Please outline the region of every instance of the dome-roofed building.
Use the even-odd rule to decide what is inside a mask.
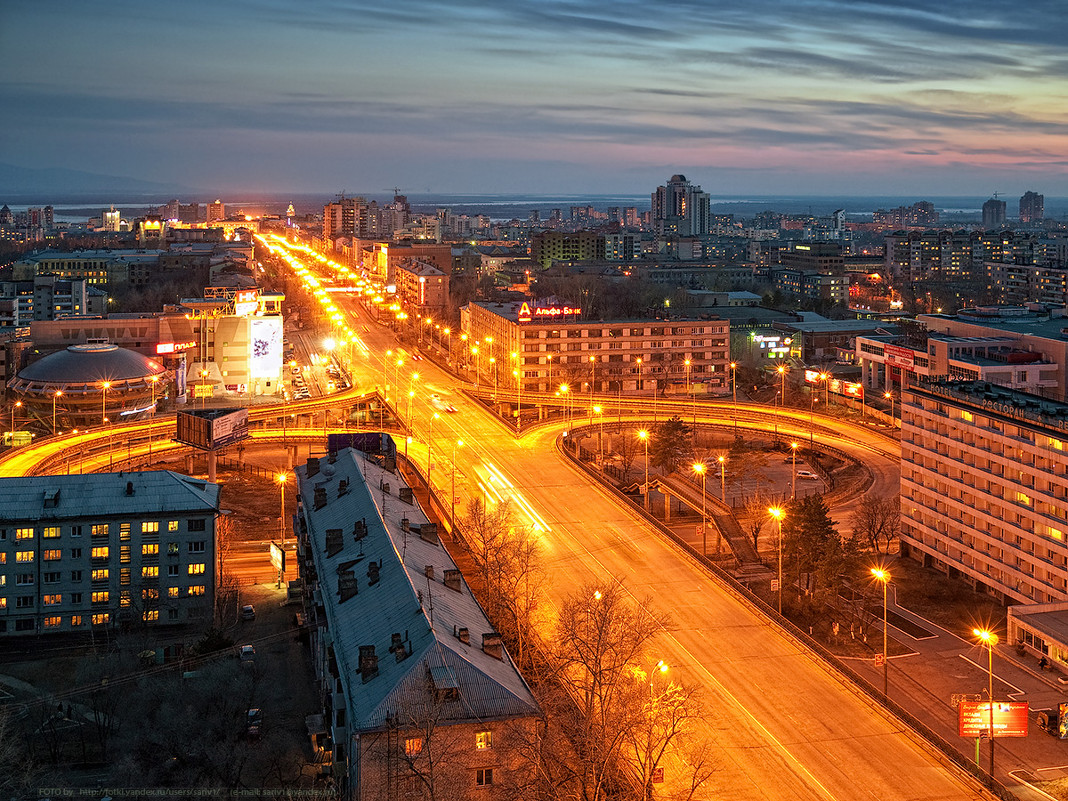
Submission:
[[[139,353],[111,344],[81,344],[46,356],[22,369],[7,385],[13,403],[21,401],[24,415],[47,431],[51,431],[54,412],[57,430],[101,425],[104,421],[116,423],[140,418],[151,413],[154,406],[169,391],[169,373],[161,364]]]

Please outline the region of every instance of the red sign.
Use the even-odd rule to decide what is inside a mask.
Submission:
[[[993,709],[993,737],[1026,737],[1028,733],[1029,702],[994,702]],[[959,705],[959,733],[960,737],[976,738],[981,735],[988,736],[991,728],[990,707],[989,702],[969,701],[961,701]]]
[[[178,343],[157,343],[156,350],[157,355],[170,354],[186,350],[195,347],[196,341],[190,341]]]
[[[529,322],[535,318],[551,318],[570,315],[577,315],[581,314],[581,308],[565,306],[541,307],[535,307],[532,309],[528,303],[524,302],[521,306],[518,313],[518,320],[521,322]]]
[[[888,364],[901,367],[908,370],[914,370],[914,351],[910,349],[888,344],[884,346],[884,360]]]

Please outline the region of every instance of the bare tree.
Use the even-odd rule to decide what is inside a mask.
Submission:
[[[759,491],[747,497],[742,509],[743,513],[739,523],[744,532],[751,540],[755,550],[759,553],[759,542],[760,536],[770,519],[768,508],[772,505],[770,497]]]
[[[16,798],[29,791],[34,785],[36,771],[35,764],[26,747],[31,738],[20,736],[13,712],[9,707],[0,705],[0,796]]]
[[[850,518],[853,537],[863,541],[875,551],[889,553],[891,546],[897,537],[900,525],[900,501],[897,495],[870,494],[863,497]]]

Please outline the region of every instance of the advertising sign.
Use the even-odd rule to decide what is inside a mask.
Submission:
[[[909,370],[914,370],[914,352],[910,349],[888,344],[884,346],[884,358],[886,363]]]
[[[270,544],[270,562],[275,569],[281,573],[285,573],[285,551],[279,543],[272,541]]]
[[[235,293],[234,302],[234,313],[238,316],[250,316],[258,310],[258,289],[250,289],[248,290],[239,290]]]
[[[214,418],[211,422],[211,443],[213,448],[222,448],[248,437],[248,410],[242,408]]]
[[[581,308],[566,306],[562,306],[542,307],[536,306],[532,308],[527,302],[523,302],[518,313],[518,322],[529,322],[533,319],[552,319],[558,317],[563,317],[569,315],[578,315],[582,312]]]
[[[283,345],[282,317],[262,317],[250,319],[250,352],[249,357],[250,373],[253,379],[276,379],[281,373],[282,367]]]
[[[156,354],[161,355],[172,354],[184,351],[192,348],[196,346],[196,341],[187,341],[183,342],[161,342],[156,345]]]
[[[177,413],[176,438],[181,443],[203,450],[211,450],[222,448],[247,438],[248,434],[248,410],[243,409],[182,410]]]
[[[1026,737],[1028,733],[1029,702],[994,702],[993,706],[993,733],[995,738],[1008,737]],[[961,701],[958,708],[959,714],[959,733],[961,737],[976,738],[981,735],[988,736],[990,729],[990,703],[983,701]]]

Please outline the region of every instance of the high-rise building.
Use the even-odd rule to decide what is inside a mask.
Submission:
[[[325,205],[323,215],[323,240],[329,242],[340,236],[367,238],[392,235],[395,208],[397,201],[388,209],[380,208],[375,200],[368,202],[364,197],[346,198],[342,196],[339,200]],[[399,204],[402,215],[407,202],[403,196],[398,196],[402,199]]]
[[[1032,191],[1028,191],[1020,198],[1019,205],[1019,219],[1022,224],[1028,224],[1040,222],[1044,219],[1044,195],[1036,193]]]
[[[214,202],[206,205],[207,213],[206,219],[208,223],[225,219],[226,215],[225,209],[225,205],[220,199],[216,199]]]
[[[120,212],[112,206],[109,210],[104,210],[102,214],[103,228],[105,231],[116,232],[120,230],[121,216]]]
[[[990,229],[999,227],[1005,224],[1006,220],[1006,202],[995,197],[988,200],[983,204],[982,211],[982,220],[984,228]]]
[[[708,194],[703,192],[700,186],[692,185],[681,173],[671,176],[666,186],[658,187],[651,197],[653,225],[656,235],[700,236],[710,233],[710,199]]]

